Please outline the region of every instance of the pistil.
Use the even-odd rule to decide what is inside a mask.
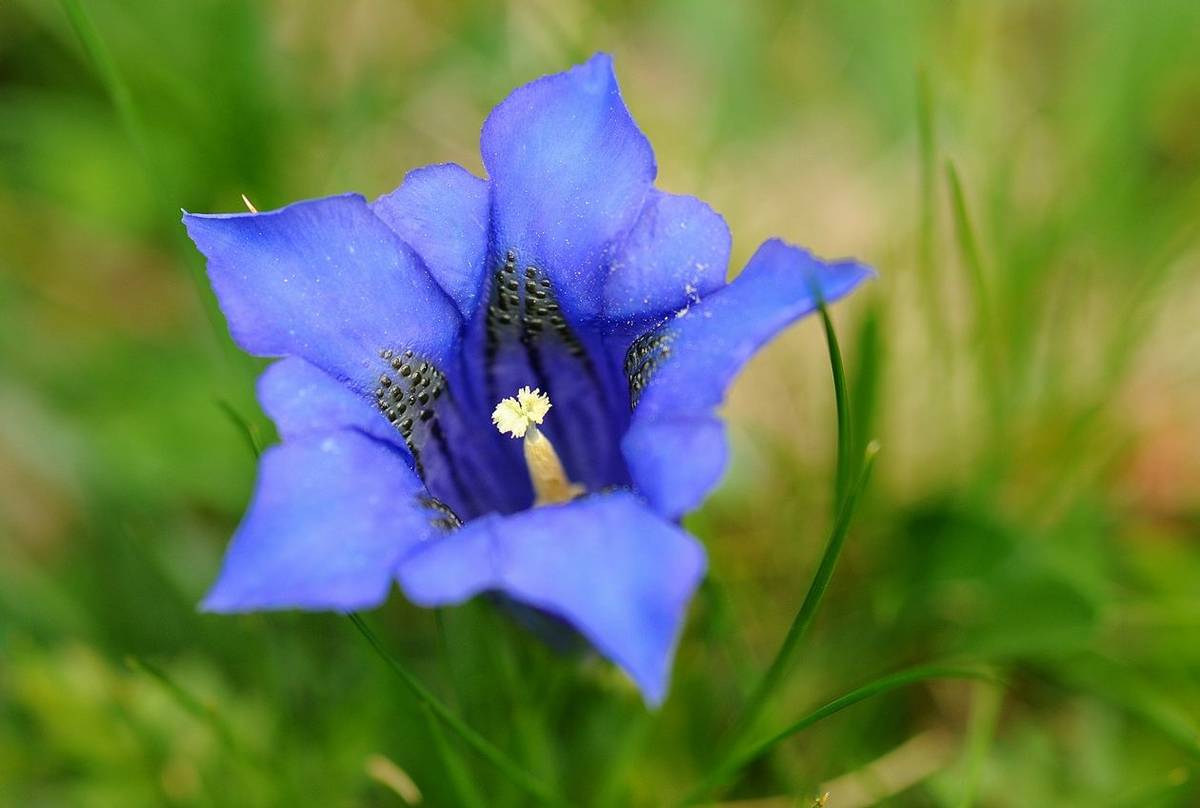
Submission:
[[[508,433],[515,438],[523,438],[523,451],[535,495],[535,506],[569,502],[584,492],[583,486],[570,481],[552,443],[538,428],[551,406],[549,397],[538,390],[523,386],[515,397],[505,398],[497,405],[492,414],[492,422],[502,434]]]

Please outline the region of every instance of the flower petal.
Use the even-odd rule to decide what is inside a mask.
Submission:
[[[281,437],[287,440],[315,433],[329,432],[345,428],[353,428],[384,442],[390,443],[407,452],[398,432],[383,416],[377,407],[325,372],[299,357],[287,357],[269,366],[260,377],[257,386],[258,398],[265,412],[275,422]]]
[[[615,254],[605,288],[605,315],[610,320],[643,322],[673,313],[724,286],[731,243],[730,232],[722,217],[695,197],[671,195],[653,189],[639,218]]]
[[[442,515],[422,503],[425,489],[397,451],[354,430],[308,435],[268,449],[261,458],[256,490],[249,508],[228,549],[219,579],[201,606],[207,611],[230,612],[287,608],[346,611],[374,606],[385,600],[399,560],[418,543],[436,534],[432,523]]]
[[[665,697],[673,654],[679,638],[688,604],[705,570],[704,550],[693,537],[650,512],[632,493],[619,492],[593,496],[563,505],[542,507],[504,517],[493,515],[482,517],[439,541],[428,544],[400,565],[399,580],[409,598],[424,607],[459,603],[482,591],[500,591],[517,601],[563,618],[633,678],[649,703],[657,705]]]
[[[721,475],[726,459],[724,443],[711,423],[712,414],[739,368],[766,342],[786,326],[817,309],[816,290],[829,303],[845,295],[874,273],[867,267],[851,261],[826,263],[803,250],[772,239],[761,246],[742,273],[730,284],[643,337],[644,356],[632,364],[632,372],[642,371],[644,387],[638,397],[628,432],[622,440],[622,448],[636,487],[645,494],[655,510],[669,518],[677,518],[699,504]],[[681,435],[683,419],[696,419],[703,429],[691,439]],[[674,460],[687,456],[687,464]]]
[[[724,424],[716,415],[653,419],[647,423],[634,423],[620,443],[626,458],[636,458],[636,462],[629,461],[630,471],[636,487],[656,511],[668,518],[678,519],[699,505],[707,492],[718,484],[729,457]]]
[[[466,321],[474,312],[484,282],[490,206],[488,183],[455,164],[442,164],[419,168],[409,173],[400,187],[377,200],[372,206],[376,214],[416,251],[439,284],[454,300]]]
[[[209,276],[236,341],[248,352],[268,356],[297,355],[366,394],[374,385],[380,349],[412,349],[428,360],[445,365],[458,336],[460,319],[452,303],[408,247],[370,209],[359,195],[345,195],[297,203],[272,213],[183,216],[190,236],[208,259]]]
[[[568,320],[577,324],[599,315],[602,304],[606,262],[614,243],[626,233],[637,217],[657,171],[651,147],[623,104],[609,55],[599,53],[590,60],[563,73],[547,76],[514,91],[487,118],[481,136],[482,157],[491,181],[493,238],[498,257],[512,249],[520,266],[537,266],[548,274],[557,290]]]

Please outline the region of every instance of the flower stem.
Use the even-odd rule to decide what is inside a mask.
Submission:
[[[565,804],[545,784],[526,772],[499,749],[464,722],[439,700],[387,650],[358,614],[349,612],[348,617],[354,624],[381,658],[387,663],[419,702],[466,744],[491,764],[515,785],[543,804],[560,805]]]

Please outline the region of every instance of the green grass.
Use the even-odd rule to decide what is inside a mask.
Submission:
[[[209,805],[401,805],[379,756],[409,776],[429,805],[527,805],[533,797],[579,805],[664,805],[710,794],[809,806],[829,782],[860,784],[864,802],[903,806],[1190,806],[1200,803],[1200,421],[1195,313],[1200,305],[1200,6],[1190,0],[973,3],[769,2],[275,4],[130,0],[15,0],[0,9],[0,805]],[[747,368],[727,405],[735,460],[718,493],[686,523],[708,546],[712,573],[693,606],[666,706],[649,714],[627,681],[594,656],[560,657],[482,601],[435,614],[394,599],[365,618],[385,660],[344,616],[293,614],[217,617],[196,612],[253,485],[255,455],[275,437],[252,397],[259,363],[233,348],[179,221],[180,211],[240,210],[243,192],[262,209],[336,191],[388,192],[411,167],[454,159],[479,172],[478,125],[510,88],[602,48],[614,52],[626,100],[656,148],[662,187],[708,199],[732,226],[735,272],[763,239],[778,234],[827,255],[865,258],[880,278],[831,312],[844,368],[835,387],[819,317],[796,328]],[[826,553],[830,528],[872,438],[884,447],[833,558]],[[932,676],[994,670],[1003,684]],[[860,798],[845,790],[828,803],[843,808]],[[818,597],[796,618],[813,580]]]

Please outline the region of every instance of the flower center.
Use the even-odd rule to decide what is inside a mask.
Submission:
[[[584,487],[570,481],[552,443],[538,428],[551,407],[549,396],[527,386],[520,389],[515,397],[505,398],[498,403],[492,414],[492,422],[502,434],[507,433],[516,438],[523,438],[524,456],[535,494],[534,506],[569,502],[584,492]]]
[[[590,491],[628,484],[628,474],[618,445],[629,416],[625,379],[609,355],[609,348],[595,321],[572,319],[549,269],[512,249],[501,249],[494,255],[485,304],[471,325],[467,344],[478,352],[477,391],[487,413],[502,398],[527,385],[549,395],[559,409],[538,431],[551,442],[570,480]],[[505,457],[521,462],[522,456],[505,446],[500,448]]]

